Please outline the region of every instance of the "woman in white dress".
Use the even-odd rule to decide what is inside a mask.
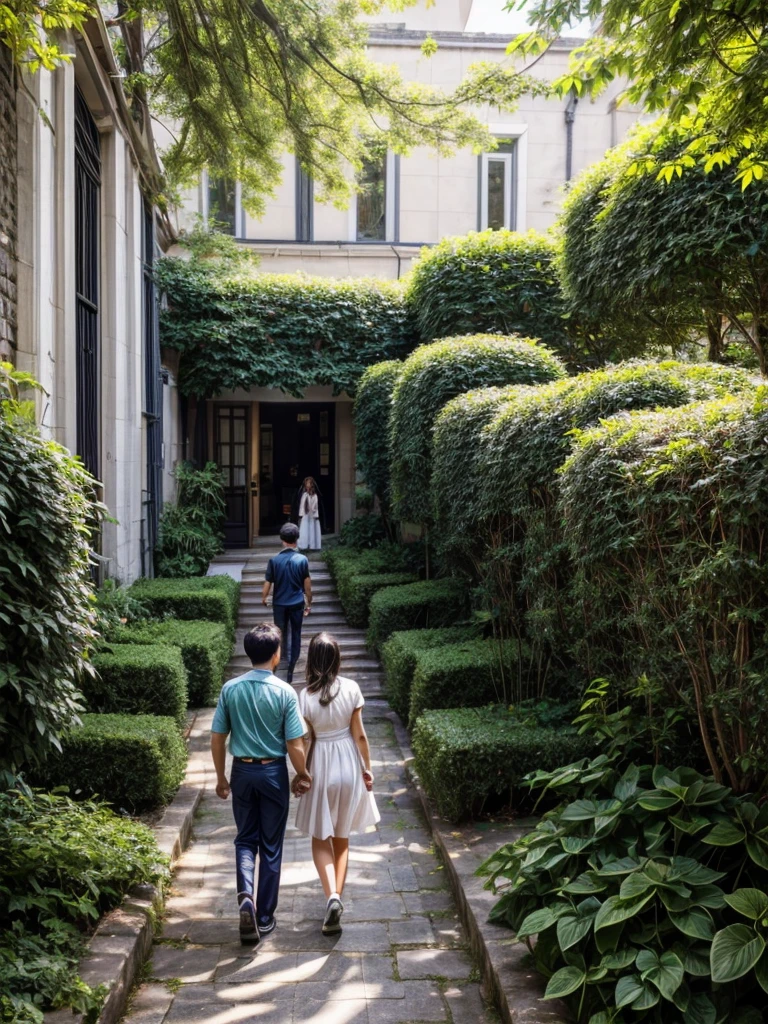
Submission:
[[[306,676],[308,686],[299,694],[299,706],[308,728],[308,740],[312,779],[311,789],[304,791],[294,779],[294,794],[301,797],[295,825],[302,832],[311,836],[313,859],[325,893],[326,907],[322,930],[325,935],[341,932],[342,896],[347,870],[350,833],[363,831],[380,820],[372,790],[373,782],[369,744],[362,719],[363,697],[357,682],[339,675],[341,655],[337,641],[328,633],[319,633],[312,638],[308,650]]]
[[[317,486],[313,477],[307,477],[303,480],[301,497],[299,504],[299,523],[300,531],[298,545],[299,550],[321,550],[321,530],[319,518],[319,499]]]

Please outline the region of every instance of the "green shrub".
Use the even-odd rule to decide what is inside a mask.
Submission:
[[[366,626],[368,622],[370,596],[384,587],[417,581],[418,577],[415,573],[409,572],[408,557],[404,548],[394,544],[381,544],[373,548],[349,548],[341,546],[328,550],[326,557],[326,563],[337,587],[337,591],[349,624],[359,628]]]
[[[544,383],[564,376],[565,372],[559,360],[531,339],[477,335],[466,337],[452,337],[417,349],[406,361],[394,391],[390,433],[393,514],[400,522],[429,523],[431,518],[430,486],[433,425],[440,409],[456,396],[483,386]],[[462,481],[456,480],[456,490],[462,490]]]
[[[339,586],[339,596],[344,609],[344,613],[349,625],[358,628],[363,628],[368,625],[370,600],[373,595],[384,588],[417,582],[419,577],[411,573],[378,573],[374,574],[354,575],[345,579],[343,586]]]
[[[83,691],[89,710],[94,712],[170,716],[180,724],[184,723],[188,699],[187,674],[179,648],[158,644],[110,644],[93,657],[96,676],[84,682]]]
[[[381,648],[381,658],[385,676],[385,686],[387,699],[390,705],[400,717],[404,723],[408,722],[411,688],[417,657],[420,652],[477,638],[481,627],[475,624],[431,629],[415,629],[394,632]]]
[[[130,588],[132,595],[143,602],[153,616],[160,617],[169,615],[182,619],[202,619],[223,623],[233,630],[237,621],[239,602],[240,584],[227,574],[222,574],[181,580],[161,579],[139,579]]]
[[[499,641],[489,638],[468,640],[419,651],[416,655],[416,664],[411,687],[409,714],[409,722],[414,723],[425,710],[483,706],[490,703],[507,704],[511,703],[511,682],[520,672],[520,660],[528,654],[514,641]]]
[[[548,980],[545,999],[564,998],[577,1024],[630,1024],[640,1019],[651,1024],[691,1024],[695,1021],[761,1021],[768,988],[766,948],[768,905],[768,807],[742,798],[693,770],[631,765],[623,771],[611,758],[602,755],[595,760],[537,772],[532,781],[540,792],[557,794],[563,801],[522,838],[501,848],[481,869],[502,894],[490,920],[507,925],[531,946],[535,965]]]
[[[156,807],[170,802],[184,777],[187,759],[186,745],[174,719],[148,714],[85,714],[81,727],[74,727],[62,737],[62,753],[51,756],[35,781],[50,787],[66,786],[72,796],[80,798],[97,795],[118,807],[134,811]]]
[[[376,364],[365,371],[360,380],[356,395],[354,410],[357,470],[373,493],[378,497],[383,513],[388,514],[390,502],[390,456],[387,440],[388,439],[394,389],[403,367],[400,361],[387,361]]]
[[[224,624],[202,620],[188,620],[168,619],[160,622],[140,623],[111,630],[107,637],[111,644],[160,644],[179,647],[187,674],[189,707],[212,706],[216,703],[232,651],[231,634]]]
[[[226,508],[221,471],[216,463],[210,462],[198,470],[187,464],[180,464],[175,471],[177,486],[177,502],[164,504],[160,522],[160,537],[155,552],[155,568],[159,577],[190,577],[204,574],[214,556],[222,550],[223,542],[222,530]]]
[[[536,768],[552,769],[561,763],[588,754],[593,742],[578,735],[575,730],[538,727],[515,717],[504,707],[490,708],[461,708],[428,711],[419,718],[413,730],[413,744],[416,770],[427,792],[441,815],[455,821],[519,801],[525,805],[525,797],[519,790],[522,779]]]
[[[142,602],[133,597],[129,588],[123,586],[115,579],[107,578],[96,591],[96,606],[99,631],[104,634],[129,622],[137,622],[148,619],[149,612]]]
[[[370,513],[356,516],[347,520],[343,523],[339,532],[339,545],[346,547],[359,548],[369,548],[377,546],[387,538],[387,530],[383,515]]]
[[[670,702],[698,721],[713,775],[730,783],[735,790],[762,789],[768,772],[768,703],[765,688],[768,666],[765,624],[768,619],[768,593],[764,569],[765,523],[768,518],[768,389],[760,387],[756,394],[672,410],[638,413],[577,435],[574,451],[561,473],[561,505],[567,543],[576,568],[572,598],[581,638],[580,657],[590,659],[598,674],[632,682],[641,674],[664,685]]]
[[[3,1020],[40,1023],[43,1010],[69,1006],[83,1014],[99,1009],[102,1000],[77,977],[77,965],[84,948],[83,932],[112,907],[136,884],[157,881],[165,872],[152,832],[143,824],[116,815],[102,805],[89,802],[78,803],[64,796],[25,791],[0,792],[0,931],[0,1010]]]
[[[374,594],[369,603],[369,618],[368,645],[378,651],[382,645],[395,631],[413,628],[451,625],[466,615],[469,609],[469,597],[466,587],[452,579],[440,579],[423,581],[399,586],[389,587]]]
[[[18,401],[17,390],[28,378],[0,365],[0,605],[0,777],[43,759],[56,743],[60,732],[75,720],[79,706],[77,681],[88,668],[85,658],[95,639],[95,609],[89,581],[89,541],[103,509],[91,500],[95,482],[76,459],[55,442],[41,438],[24,415],[24,404]]]

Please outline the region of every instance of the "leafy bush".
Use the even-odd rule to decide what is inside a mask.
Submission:
[[[491,703],[510,703],[510,681],[519,671],[519,661],[528,654],[514,641],[497,641],[490,638],[468,640],[416,652],[416,664],[411,687],[409,721],[413,724],[425,710],[464,707],[477,707]]]
[[[717,780],[727,779],[736,791],[763,787],[768,769],[768,709],[764,683],[767,673],[765,630],[768,602],[764,565],[764,526],[768,512],[768,451],[764,442],[768,425],[768,389],[760,387],[755,395],[663,411],[635,414],[578,435],[575,448],[561,474],[561,506],[569,549],[576,566],[573,599],[585,645],[598,672],[625,681],[643,674],[664,684],[670,702],[697,719],[710,766]]]
[[[213,706],[217,700],[232,650],[231,634],[224,624],[200,620],[185,620],[170,619],[160,622],[144,623],[112,629],[107,637],[111,644],[161,644],[179,648],[187,674],[189,707]]]
[[[405,630],[394,632],[381,648],[381,658],[385,676],[385,689],[388,702],[405,724],[408,722],[411,688],[418,654],[423,651],[477,638],[481,628],[476,623],[442,628]]]
[[[156,571],[160,577],[184,577],[204,575],[213,557],[222,550],[222,530],[226,508],[221,471],[215,463],[209,462],[200,471],[185,463],[178,466],[175,472],[177,484],[177,503],[164,505],[160,521],[160,536],[155,552]]]
[[[182,619],[202,619],[224,623],[233,631],[238,613],[240,584],[227,574],[179,580],[163,579],[139,579],[130,588],[132,596],[143,602],[153,616],[159,617],[170,615]]]
[[[36,763],[57,745],[60,732],[75,720],[80,706],[77,681],[88,668],[85,655],[95,640],[95,611],[89,580],[89,541],[104,509],[93,501],[94,481],[75,458],[62,447],[40,436],[24,415],[24,404],[18,401],[18,386],[28,381],[2,364],[0,370],[0,555],[1,604],[0,611],[0,686],[3,696],[0,708],[0,773],[15,774],[23,765]]]
[[[125,623],[139,621],[148,618],[148,611],[142,602],[133,597],[129,589],[122,586],[116,579],[107,578],[96,591],[96,608],[99,630],[104,633]]]
[[[375,500],[374,492],[366,485],[357,485],[355,488],[355,507],[357,512],[362,512],[369,513],[373,511]]]
[[[399,358],[411,351],[417,342],[415,325],[405,301],[402,287],[394,282],[353,279],[340,280],[302,275],[259,274],[222,280],[215,268],[207,269],[204,262],[170,258],[159,261],[158,279],[168,298],[168,308],[161,313],[161,343],[181,352],[179,385],[184,394],[205,396],[240,387],[272,387],[299,396],[308,385],[330,385],[337,391],[354,392],[363,370],[384,358]]]
[[[187,759],[186,745],[174,718],[148,714],[85,714],[81,727],[74,727],[62,736],[62,753],[51,756],[35,777],[35,782],[50,787],[67,786],[71,795],[79,798],[97,795],[119,807],[135,811],[156,807],[170,802],[184,777]]]
[[[140,823],[117,816],[104,806],[89,802],[77,803],[63,796],[25,791],[0,792],[0,921],[0,1009],[5,1020],[41,1023],[43,1010],[69,1006],[84,1013],[97,1009],[101,1001],[75,974],[83,946],[82,934],[135,884],[156,881],[163,873],[161,856],[150,830]]]
[[[544,998],[565,998],[579,1024],[629,1024],[641,1018],[651,1024],[692,1024],[699,1021],[759,1021],[768,990],[768,958],[765,922],[768,912],[768,810],[692,770],[630,765],[623,773],[612,759],[603,755],[591,761],[537,771],[532,778],[533,788],[558,795],[563,801],[520,840],[502,847],[482,868],[502,894],[490,918],[514,929],[520,939],[538,935],[533,952],[536,966],[549,980]]]
[[[431,518],[430,488],[433,426],[440,409],[458,395],[483,386],[523,383],[532,384],[555,380],[566,375],[562,365],[556,357],[530,339],[478,335],[467,337],[454,337],[420,347],[406,361],[394,391],[390,433],[393,512],[398,520],[416,523],[429,523]],[[457,490],[462,490],[461,481],[455,481]]]
[[[518,718],[504,707],[462,708],[427,711],[416,722],[413,732],[413,744],[416,770],[427,792],[441,815],[455,821],[506,805],[527,805],[519,787],[524,777],[536,768],[552,769],[564,760],[586,755],[592,749],[592,741],[577,734],[574,729],[540,727]]]
[[[369,616],[368,645],[378,651],[393,632],[409,628],[451,625],[468,613],[469,602],[466,588],[454,579],[439,579],[389,587],[374,594],[369,603]]]
[[[95,712],[171,716],[180,724],[184,723],[188,699],[187,674],[179,648],[156,644],[152,645],[132,644],[110,644],[94,656],[93,663],[97,675],[84,683],[83,690],[88,709]]]
[[[394,389],[402,371],[403,363],[395,360],[376,363],[365,371],[361,378],[357,389],[354,410],[357,470],[378,499],[385,514],[389,511],[390,502],[390,456],[387,441],[389,434]]]
[[[368,548],[376,546],[386,539],[387,533],[385,522],[381,514],[368,513],[359,515],[347,520],[342,524],[339,534],[339,545],[357,548]]]
[[[378,590],[388,586],[413,582],[419,578],[416,574],[408,571],[408,560],[405,549],[395,544],[381,544],[373,549],[339,547],[328,550],[326,562],[336,585],[339,597],[349,624],[359,628],[366,626],[368,622],[370,597]]]
[[[344,613],[349,625],[358,628],[363,628],[368,625],[370,600],[373,595],[384,588],[417,582],[419,577],[411,573],[378,573],[363,575],[354,575],[346,578],[343,585],[339,589],[339,596],[344,609]]]

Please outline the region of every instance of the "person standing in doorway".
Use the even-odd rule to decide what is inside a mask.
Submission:
[[[313,477],[308,476],[303,481],[299,506],[299,522],[300,530],[298,544],[300,550],[320,550],[322,542],[319,509],[319,497],[317,485]]]
[[[312,599],[312,590],[308,559],[296,549],[300,530],[295,524],[288,522],[281,528],[280,535],[282,550],[268,561],[262,593],[262,603],[264,607],[274,585],[273,602],[273,620],[282,633],[283,647],[288,658],[287,682],[292,682],[294,670],[301,652],[301,636],[303,620],[311,611]]]
[[[290,757],[301,791],[309,791],[312,779],[307,771],[303,738],[306,728],[299,710],[295,690],[273,674],[280,659],[280,631],[272,624],[259,624],[249,631],[244,638],[244,649],[252,664],[252,670],[224,684],[219,698],[211,729],[211,751],[217,777],[216,794],[224,800],[231,794],[237,831],[235,842],[240,939],[243,944],[255,945],[275,928],[283,846],[290,799],[286,754]],[[233,763],[230,779],[226,775],[226,741],[229,734]],[[259,859],[258,888],[254,890],[256,855]]]

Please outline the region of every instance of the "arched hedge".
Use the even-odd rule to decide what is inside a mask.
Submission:
[[[405,362],[394,392],[390,434],[391,470],[393,513],[399,521],[427,524],[431,518],[430,484],[431,472],[432,430],[436,416],[446,403],[460,394],[480,387],[518,383],[542,383],[565,377],[565,370],[559,359],[533,339],[477,335],[449,338],[418,348]],[[457,490],[463,489],[462,481],[455,480]]]
[[[396,359],[375,364],[363,373],[357,389],[354,410],[354,418],[356,430],[356,453],[357,469],[374,495],[378,497],[382,510],[386,514],[389,507],[390,473],[388,440],[394,390],[404,364]]]

